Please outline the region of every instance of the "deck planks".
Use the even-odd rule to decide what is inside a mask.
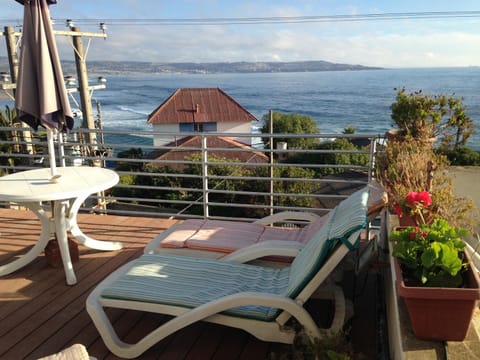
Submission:
[[[105,252],[79,247],[80,259],[73,264],[78,281],[74,286],[66,285],[63,269],[49,267],[43,254],[33,262],[14,273],[0,278],[0,360],[35,359],[55,353],[75,343],[84,344],[91,355],[100,360],[119,359],[108,351],[85,310],[85,301],[92,289],[105,277],[123,264],[141,255],[146,244],[159,233],[178,222],[174,220],[87,214],[79,214],[79,226],[87,235],[99,240],[123,242],[124,246],[122,250]],[[288,350],[288,345],[268,343],[258,340],[244,331],[213,324],[200,322],[187,327],[165,338],[142,355],[140,359],[266,359],[273,351],[277,357]],[[0,208],[0,264],[4,264],[34,244],[40,232],[40,225],[32,212]],[[108,313],[114,321],[116,329],[126,341],[134,341],[167,320],[168,316],[115,309],[109,309]]]

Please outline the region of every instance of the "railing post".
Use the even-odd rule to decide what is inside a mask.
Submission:
[[[273,168],[274,160],[274,155],[273,150],[274,152],[273,131],[273,111],[269,109],[269,116],[270,120],[269,125],[269,132],[270,138],[269,136],[270,154],[269,158],[270,164],[269,168],[270,182],[270,215],[273,215],[274,197],[274,184],[273,180],[274,176],[274,166]]]
[[[372,137],[370,141],[370,149],[369,160],[369,164],[368,169],[369,167],[368,176],[368,182],[370,183],[375,175],[375,160],[376,152],[377,138],[376,137]]]
[[[204,217],[207,218],[209,217],[209,212],[208,201],[209,203],[208,194],[208,167],[207,160],[208,162],[207,143],[207,137],[203,133],[201,136],[201,159],[202,165],[201,163],[202,171],[202,190],[204,202],[203,203]]]

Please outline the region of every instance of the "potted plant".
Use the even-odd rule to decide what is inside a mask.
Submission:
[[[476,270],[472,268],[468,255],[464,250],[465,242],[461,239],[468,234],[467,230],[451,226],[448,222],[442,219],[436,219],[430,224],[424,224],[396,229],[389,236],[394,245],[393,252],[398,295],[404,299],[415,336],[422,339],[439,340],[462,341],[465,337],[480,295],[480,282]]]

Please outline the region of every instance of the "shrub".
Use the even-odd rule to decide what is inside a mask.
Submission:
[[[330,150],[333,152],[323,153],[303,153],[299,155],[290,155],[288,158],[289,162],[300,164],[319,164],[334,165],[333,167],[318,168],[314,170],[322,176],[339,174],[345,172],[345,168],[337,168],[335,165],[356,165],[367,166],[369,159],[369,155],[367,154],[353,153],[349,151],[359,151],[358,147],[353,144],[347,138],[339,138],[334,141],[324,141],[315,146],[315,150]]]
[[[445,155],[451,165],[460,166],[480,166],[480,152],[471,149],[467,147],[461,147],[454,149],[449,148],[445,147],[441,147],[435,150],[438,154]]]
[[[315,120],[309,116],[297,114],[286,114],[278,112],[273,112],[273,134],[318,134],[319,131]],[[275,149],[278,142],[286,142],[289,149],[306,149],[313,148],[318,142],[317,138],[305,137],[306,138],[298,137],[284,137],[286,138],[277,137],[273,139]],[[265,114],[262,118],[264,124],[261,130],[262,134],[268,134],[270,130],[270,114]],[[270,138],[262,137],[262,141],[266,146],[269,144]]]
[[[472,215],[475,207],[471,199],[455,196],[453,189],[453,181],[446,171],[448,162],[445,156],[435,153],[429,144],[408,136],[404,141],[397,141],[389,142],[382,153],[377,156],[375,170],[377,180],[384,186],[389,198],[389,204],[400,204],[406,195],[412,191],[418,192],[425,190],[430,192],[435,206],[434,210],[437,217],[444,219],[454,226],[472,229],[475,225],[475,220]]]

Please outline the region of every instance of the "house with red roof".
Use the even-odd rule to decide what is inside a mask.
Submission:
[[[162,146],[178,140],[178,136],[168,134],[182,132],[188,133],[199,132],[238,133],[252,133],[252,121],[259,121],[254,116],[220,88],[179,88],[158,107],[150,114],[147,122],[153,126],[154,135],[154,146]],[[238,137],[234,139],[243,143],[251,144],[250,137]]]

